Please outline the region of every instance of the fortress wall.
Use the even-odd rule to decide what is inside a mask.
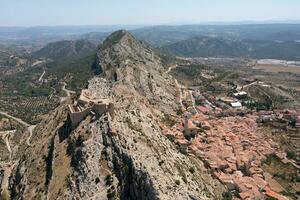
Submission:
[[[108,111],[108,106],[105,104],[98,104],[93,106],[93,110],[96,114],[100,116]]]
[[[114,119],[114,114],[115,116],[114,109],[114,104],[113,103],[109,103],[108,107],[108,111],[112,119]]]
[[[105,113],[109,112],[109,114],[112,119],[114,118],[114,104],[112,103],[107,104],[103,103],[104,104],[96,104],[91,107],[88,108],[80,112],[74,112],[74,111],[69,104],[69,114],[72,124],[73,127],[77,126],[91,111],[95,112],[99,117]]]
[[[73,127],[79,124],[89,113],[92,109],[93,108],[87,108],[87,109],[81,112],[79,112],[73,113],[69,112],[70,118],[72,122]]]

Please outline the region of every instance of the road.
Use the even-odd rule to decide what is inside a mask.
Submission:
[[[12,154],[12,152],[9,141],[9,135],[8,133],[5,137],[5,142],[8,150],[10,154],[9,157],[11,160]]]
[[[0,110],[0,114],[5,116],[6,117],[10,118],[14,120],[27,127],[31,126],[31,125],[25,122],[21,119],[15,117],[4,112],[1,112]]]
[[[6,131],[0,132],[0,136],[4,139],[5,142],[10,155],[9,156],[10,160],[12,156],[12,154],[11,145],[10,147],[9,139],[10,135],[16,132],[16,130],[12,130],[10,131]]]
[[[67,84],[64,82],[63,81],[62,85],[63,83],[62,90],[66,92],[67,96],[65,97],[60,97],[60,101],[63,102],[64,101],[73,94],[77,92],[66,89]]]
[[[21,119],[15,117],[4,112],[1,112],[0,110],[0,114],[12,119],[27,127],[27,129],[29,133],[29,137],[27,139],[27,145],[30,146],[31,146],[30,141],[31,138],[34,130],[36,126],[35,125],[31,125],[25,122]]]
[[[178,66],[179,65],[176,65],[169,67],[167,71],[165,72],[168,73],[173,69],[177,68]]]
[[[253,82],[249,84],[242,86],[243,90],[245,88],[251,87],[250,86],[258,84],[258,82],[256,81],[254,82]]]
[[[34,125],[32,125],[28,127],[29,135],[26,141],[27,145],[30,146],[31,146],[30,140],[33,134],[33,130],[34,130],[36,126]]]
[[[41,82],[43,78],[44,74],[45,76],[46,71],[44,70],[40,77],[38,81]]]
[[[2,165],[2,170],[4,170],[2,180],[2,182],[0,182],[0,185],[2,189],[2,191],[4,190],[9,191],[9,180],[11,176],[12,172],[12,171],[14,168],[16,164],[16,162],[13,164],[10,163]]]
[[[67,97],[69,97],[73,94],[77,92],[70,90],[66,89],[67,84],[64,82],[63,81],[63,85],[62,90],[66,92],[67,93]]]

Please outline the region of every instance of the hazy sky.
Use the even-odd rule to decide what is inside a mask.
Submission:
[[[210,21],[236,21],[253,20],[257,21],[266,20],[300,20],[300,0],[0,0],[0,26],[23,26],[46,25],[96,25],[119,24],[155,24],[178,23],[198,23]]]

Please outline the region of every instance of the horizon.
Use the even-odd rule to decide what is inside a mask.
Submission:
[[[70,0],[58,1],[60,0],[45,1],[29,0],[22,2],[15,0],[3,0],[0,4],[0,27],[25,27],[48,26],[94,26],[139,25],[145,26],[168,25],[205,25],[219,23],[225,24],[249,22],[253,22],[260,23],[272,21],[296,21],[300,24],[300,14],[297,8],[300,8],[300,2],[295,0],[291,0],[287,3],[280,0],[254,0],[250,2],[242,2],[238,0],[224,0],[220,1],[214,0],[210,1],[200,0],[187,0],[183,2],[179,0],[166,0],[162,2],[158,0],[146,1],[131,0],[126,2],[119,0],[113,2],[105,0],[91,0],[88,2],[84,2],[77,0]]]
[[[118,27],[116,26],[125,27],[138,27],[136,28],[142,27],[163,26],[230,26],[251,25],[300,25],[300,19],[298,20],[290,20],[286,19],[288,20],[267,20],[255,21],[251,20],[235,21],[216,21],[194,22],[179,22],[156,24],[79,24],[75,25],[71,24],[59,25],[43,25],[21,26],[4,26],[0,25],[0,28],[41,28],[45,27],[49,28],[62,27]]]

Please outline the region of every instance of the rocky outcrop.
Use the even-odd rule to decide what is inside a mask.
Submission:
[[[158,110],[162,110],[165,112],[171,112],[176,109],[175,96],[176,89],[174,80],[166,73],[162,63],[162,58],[155,53],[149,46],[137,40],[126,30],[121,30],[114,33],[106,39],[98,51],[97,58],[98,65],[103,73],[101,75],[108,80],[116,83],[115,90],[124,90],[119,93],[125,92],[128,97],[137,95],[141,96],[145,96],[149,104],[156,107]]]

